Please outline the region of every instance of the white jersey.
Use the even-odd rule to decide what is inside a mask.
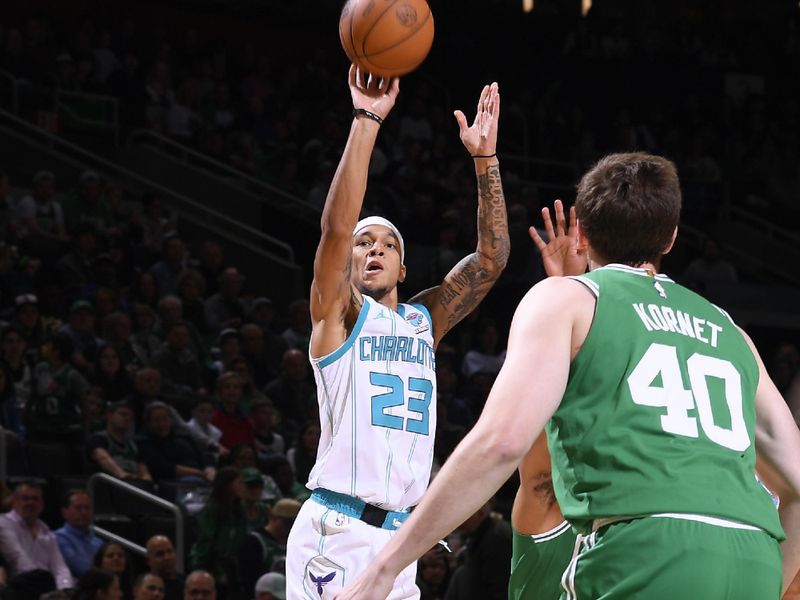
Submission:
[[[311,359],[317,386],[321,428],[321,435],[316,463],[310,473],[307,488],[322,488],[356,497],[387,510],[403,510],[417,504],[428,485],[432,464],[436,423],[436,383],[432,325],[429,311],[422,305],[399,304],[397,312],[364,295],[364,302],[353,330],[342,346],[327,356]]]

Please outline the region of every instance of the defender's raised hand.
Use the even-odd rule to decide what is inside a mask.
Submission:
[[[577,219],[574,206],[569,209],[569,224],[567,225],[562,201],[558,198],[554,203],[554,209],[556,220],[556,226],[554,230],[549,208],[545,207],[541,210],[545,231],[548,239],[546,243],[534,227],[529,227],[529,234],[536,245],[542,256],[543,265],[548,276],[557,276],[580,275],[586,272],[587,266],[586,250],[578,247],[578,234]]]

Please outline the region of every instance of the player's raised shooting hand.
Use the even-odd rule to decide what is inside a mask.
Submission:
[[[383,78],[367,73],[352,63],[349,72],[349,85],[354,109],[363,109],[373,113],[384,119],[393,107],[399,92],[399,78]]]

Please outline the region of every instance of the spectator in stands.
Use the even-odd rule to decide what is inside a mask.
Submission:
[[[254,444],[241,444],[232,448],[226,460],[226,464],[235,468],[243,473],[246,469],[254,469],[258,470],[258,459]],[[261,499],[268,504],[272,503],[282,496],[277,484],[272,477],[262,473],[263,487]]]
[[[165,584],[161,577],[152,573],[145,572],[136,577],[133,587],[133,600],[164,600],[165,596]]]
[[[214,403],[211,397],[201,397],[196,400],[191,409],[191,419],[187,422],[187,427],[203,436],[216,446],[218,450],[216,454],[223,456],[227,455],[230,450],[226,447],[221,445],[222,431],[211,422],[215,410]]]
[[[210,573],[200,570],[194,570],[186,579],[183,600],[195,600],[198,598],[205,600],[217,600],[217,589],[215,579]]]
[[[248,467],[241,470],[241,475],[243,486],[241,497],[242,505],[245,516],[248,531],[256,530],[265,526],[270,512],[264,500],[264,496],[265,480],[270,479],[257,468],[253,467]]]
[[[126,303],[132,306],[140,304],[146,305],[154,311],[157,309],[158,301],[161,296],[155,276],[150,271],[142,271],[135,274],[132,282],[126,291]]]
[[[127,370],[130,377],[135,370],[137,366],[144,366],[135,364],[138,359],[137,353],[132,341],[132,322],[130,317],[126,312],[116,311],[107,315],[101,322],[101,337],[107,344],[115,349],[121,363],[122,368]]]
[[[318,408],[316,400],[316,388],[309,376],[308,356],[298,349],[290,348],[284,353],[281,363],[281,374],[264,387],[264,394],[272,400],[282,419],[280,429],[285,437],[294,439],[300,426],[306,422],[318,418]]]
[[[154,535],[146,541],[146,560],[149,572],[161,578],[165,589],[164,600],[183,600],[184,583],[185,579],[183,574],[177,572],[176,552],[172,542],[169,538],[163,535]]]
[[[133,306],[131,323],[133,330],[130,339],[131,347],[135,355],[138,366],[143,367],[149,366],[157,352],[161,349],[162,342],[153,332],[156,322],[157,316],[155,311],[146,304],[138,303]]]
[[[236,559],[240,547],[248,531],[248,526],[242,503],[244,492],[241,473],[233,467],[223,467],[217,472],[208,501],[198,518],[197,540],[192,547],[190,556],[192,568],[209,570],[214,576],[218,584],[225,587],[228,593],[238,591],[240,583]]]
[[[255,595],[253,600],[285,600],[286,596],[286,581],[285,576],[279,573],[270,572],[263,575],[257,580],[254,590]]]
[[[71,231],[70,251],[57,261],[55,266],[60,284],[68,298],[75,299],[82,293],[84,287],[93,281],[92,261],[97,249],[96,231],[92,223],[82,223],[75,226]]]
[[[267,396],[257,388],[252,378],[250,367],[246,359],[241,355],[232,359],[228,365],[226,370],[235,372],[239,375],[243,383],[242,398],[241,403],[243,407],[252,407],[255,403],[267,400]]]
[[[213,377],[217,377],[222,373],[230,368],[231,361],[236,358],[241,356],[240,339],[239,329],[233,328],[226,328],[219,332],[217,339],[215,348],[212,350],[212,354],[216,354],[216,359],[212,362],[210,367]]]
[[[212,457],[200,447],[190,435],[175,426],[169,406],[158,400],[146,406],[144,417],[146,430],[140,441],[142,455],[154,480],[177,480],[192,483],[213,482],[215,474]]]
[[[260,326],[254,323],[247,323],[240,328],[241,340],[241,354],[247,360],[256,388],[262,389],[279,374],[279,367],[281,359],[287,347],[285,341],[277,334],[263,330]]]
[[[440,544],[436,546],[424,554],[419,560],[417,573],[416,584],[420,591],[420,600],[443,600],[446,596],[446,592],[449,581],[449,564],[445,549]]]
[[[102,540],[91,530],[92,514],[92,506],[90,496],[84,489],[71,489],[66,492],[62,504],[61,511],[65,524],[54,532],[61,553],[74,578],[79,578],[93,566],[93,559],[103,544]]]
[[[96,553],[93,562],[94,567],[98,568],[102,568],[116,574],[120,582],[120,586],[123,600],[131,600],[132,596],[132,564],[127,552],[123,546],[116,542],[111,541],[103,543]],[[163,588],[163,581],[160,586]]]
[[[177,321],[167,325],[166,336],[166,342],[162,348],[153,358],[152,365],[162,374],[164,390],[166,394],[186,397],[193,394],[206,394],[205,373],[197,356],[191,347],[190,329],[185,321]]]
[[[0,361],[0,427],[12,433],[21,439],[24,438],[24,429],[22,425],[15,389],[10,369]]]
[[[216,383],[217,404],[211,422],[222,432],[221,445],[228,448],[244,443],[251,444],[254,440],[254,432],[252,423],[245,415],[241,406],[242,383],[238,373],[228,371],[219,376]]]
[[[77,583],[73,597],[73,600],[121,600],[121,591],[118,578],[115,574],[103,569],[91,568],[84,573],[80,578]]]
[[[280,495],[285,498],[291,498],[303,502],[309,497],[311,492],[305,486],[305,482],[301,483],[297,481],[292,467],[288,459],[283,455],[274,455],[265,461],[265,469],[267,474],[275,483],[278,488]]]
[[[273,404],[269,399],[265,399],[258,401],[251,406],[250,414],[250,418],[253,425],[254,435],[254,440],[259,459],[264,460],[275,454],[285,454],[285,442],[282,436],[275,431],[275,427],[277,423],[277,414]]]
[[[277,501],[271,510],[269,520],[263,528],[251,531],[245,538],[238,554],[238,561],[240,566],[242,583],[245,590],[254,589],[255,584],[260,575],[266,572],[272,572],[285,573],[286,546],[289,533],[301,506],[300,502],[289,498],[285,498]]]
[[[46,171],[39,171],[34,176],[32,182],[31,193],[20,200],[17,206],[17,214],[20,224],[20,235],[24,238],[23,245],[25,252],[37,257],[52,259],[58,257],[64,244],[67,240],[62,207],[55,197],[55,191],[54,186],[55,178],[52,172]]]
[[[26,411],[26,425],[29,438],[41,440],[60,440],[70,442],[81,442],[87,425],[85,417],[86,413],[85,396],[91,386],[82,374],[71,365],[70,360],[74,353],[74,343],[65,333],[53,333],[41,348],[41,360],[34,369],[32,393]]]
[[[160,294],[174,294],[176,290],[177,278],[179,274],[186,265],[186,251],[182,238],[175,232],[164,237],[162,245],[162,258],[152,266],[149,270],[156,280],[156,286]]]
[[[100,176],[92,170],[85,170],[80,175],[77,188],[66,196],[62,204],[64,215],[65,226],[68,232],[81,223],[90,223],[107,244],[111,237],[119,234],[112,210],[107,201],[102,195]]]
[[[248,316],[248,322],[254,323],[260,326],[264,332],[272,332],[275,315],[275,307],[273,301],[269,298],[261,296],[257,298],[252,302]]]
[[[717,240],[712,238],[707,238],[703,243],[703,252],[701,256],[691,261],[686,268],[682,278],[686,286],[696,291],[703,292],[711,286],[719,285],[734,284],[738,282],[738,273],[733,264],[723,257],[720,246]]]
[[[462,373],[468,380],[477,373],[486,373],[497,374],[500,370],[505,359],[505,349],[500,348],[500,336],[495,322],[487,319],[477,325],[477,346],[472,348],[465,353],[461,367]]]
[[[142,215],[139,225],[141,232],[141,249],[143,254],[142,259],[142,264],[151,264],[157,260],[163,248],[164,240],[175,231],[175,223],[164,211],[161,198],[153,192],[145,192],[141,198]]]
[[[435,461],[440,466],[442,465],[466,434],[468,429],[460,425],[450,422],[448,407],[444,401],[440,399],[437,402],[437,418],[434,451]],[[437,380],[438,378],[438,368],[437,370]]]
[[[22,597],[36,598],[40,594],[53,589],[73,588],[73,579],[61,553],[55,536],[44,522],[39,519],[44,507],[42,484],[31,479],[18,484],[14,491],[11,511],[0,516],[0,549],[10,574],[9,587],[30,595]]]
[[[449,585],[447,596],[448,600],[505,600],[508,595],[509,568],[512,554],[512,534],[509,522],[493,515],[490,500],[459,526],[458,530],[464,537],[464,549],[459,558],[459,566],[455,571]]]
[[[158,60],[151,69],[147,77],[147,82],[145,88],[147,95],[146,110],[145,108],[146,127],[160,133],[164,131],[165,120],[167,111],[175,101],[171,70],[168,63],[163,60]]]
[[[117,294],[113,288],[106,285],[97,285],[91,295],[91,303],[94,308],[96,319],[101,322],[105,317],[121,308]],[[111,260],[107,254],[97,256],[93,262],[94,266],[105,259]],[[98,284],[98,278],[95,274],[94,282]]]
[[[134,479],[146,481],[151,481],[152,477],[145,463],[142,455],[132,436],[134,429],[134,413],[129,403],[125,401],[109,402],[106,408],[106,425],[105,430],[91,435],[87,443],[87,451],[92,462],[102,471],[120,479]]]
[[[219,289],[220,278],[225,268],[225,261],[224,252],[222,246],[218,241],[212,240],[205,240],[201,248],[199,262],[196,267],[203,276],[205,281],[205,293],[210,296],[217,293]]]
[[[4,327],[0,336],[1,364],[6,367],[9,377],[9,381],[13,384],[18,408],[20,413],[26,405],[31,393],[33,377],[33,366],[26,351],[27,345],[22,332],[16,325],[11,324]]]
[[[129,404],[134,409],[136,428],[140,429],[143,422],[143,416],[148,405],[156,401],[162,401],[161,390],[161,376],[157,369],[150,367],[146,367],[137,371],[134,378],[135,391],[126,399]],[[174,406],[167,405],[172,415],[173,422],[177,428],[190,435],[201,448],[210,452],[218,452],[219,448],[208,438],[196,429],[191,429]]]
[[[176,292],[182,303],[183,318],[192,324],[202,336],[210,332],[206,319],[204,298],[205,296],[205,281],[201,273],[195,269],[188,268],[183,270],[178,276],[176,283]]]
[[[32,350],[37,357],[41,345],[50,332],[45,326],[39,307],[39,301],[36,295],[29,293],[18,295],[15,300],[16,309],[13,323],[21,333],[25,340],[28,349]]]
[[[299,431],[297,439],[293,447],[288,450],[287,454],[287,458],[295,474],[295,477],[298,483],[304,484],[308,481],[308,477],[311,469],[315,464],[321,431],[319,423],[314,419],[305,423]]]
[[[796,377],[800,374],[800,351],[793,343],[787,342],[783,342],[776,350],[768,367],[768,371],[776,386],[788,401],[787,393]]]
[[[125,369],[117,349],[111,344],[103,343],[96,355],[90,380],[92,384],[101,388],[103,392],[103,398],[108,402],[116,402],[127,398],[134,390],[134,385],[127,369]]]
[[[311,331],[310,303],[308,299],[304,297],[295,300],[290,303],[288,309],[289,324],[283,331],[281,335],[287,344],[288,348],[298,349],[307,354]]]
[[[74,349],[71,359],[72,363],[84,373],[89,373],[98,350],[103,341],[95,334],[96,320],[94,309],[90,302],[86,300],[76,300],[71,304],[67,321],[59,328],[59,332],[68,336],[73,341]]]
[[[208,357],[205,343],[201,334],[195,326],[184,318],[183,304],[179,297],[173,294],[168,294],[160,299],[157,306],[158,312],[158,321],[152,332],[164,342],[167,336],[167,331],[172,323],[182,322],[188,327],[190,335],[190,345],[191,349],[195,354],[202,365],[206,364]]]
[[[16,200],[11,196],[11,187],[9,174],[4,168],[0,168],[0,238],[8,245],[15,245],[19,243],[19,224],[17,214]]]
[[[243,283],[243,277],[235,267],[227,267],[222,272],[219,283],[219,291],[205,300],[205,319],[210,333],[217,334],[223,329],[231,327],[236,328],[240,327],[246,315],[246,306],[240,296]]]
[[[15,292],[15,271],[18,260],[17,247],[9,245],[10,241],[9,237],[2,234],[2,224],[0,221],[0,322],[7,321],[14,308]],[[0,219],[3,217],[0,212]]]

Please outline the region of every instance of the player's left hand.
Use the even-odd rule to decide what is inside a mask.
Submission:
[[[385,600],[391,592],[394,581],[394,577],[388,574],[382,575],[376,572],[374,564],[334,596],[334,600]]]
[[[484,86],[478,104],[475,119],[472,125],[468,125],[466,116],[459,109],[453,112],[458,123],[462,142],[472,156],[486,156],[495,154],[500,110],[500,99],[498,83]]]

